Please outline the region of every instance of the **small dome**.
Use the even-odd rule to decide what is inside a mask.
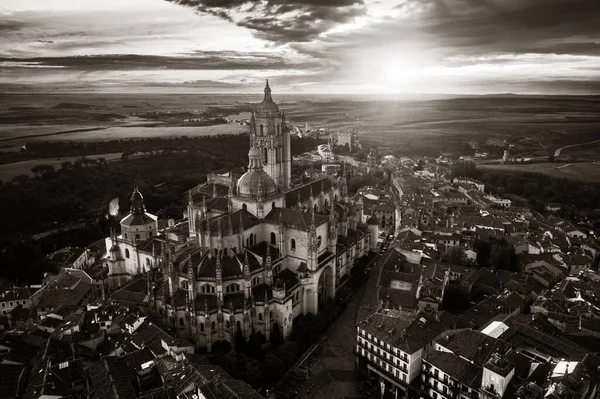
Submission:
[[[272,178],[263,170],[252,170],[243,174],[238,181],[238,192],[240,195],[256,197],[258,196],[259,186],[262,191],[262,196],[268,196],[276,192],[276,185]]]
[[[264,101],[259,104],[256,111],[259,112],[267,112],[278,113],[279,109],[277,105],[271,100],[272,101]]]

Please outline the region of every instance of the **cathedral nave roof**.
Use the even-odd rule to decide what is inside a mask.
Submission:
[[[304,202],[310,199],[310,193],[312,187],[312,192],[315,199],[317,199],[319,196],[323,188],[325,194],[329,192],[331,188],[334,184],[330,178],[324,176],[317,179],[312,182],[299,186],[293,188],[289,190],[285,193],[285,198],[286,208],[292,208],[296,206],[298,201],[298,196],[300,193],[300,200]]]
[[[222,256],[220,261],[223,280],[241,277],[243,274],[243,262],[236,254],[232,255]],[[197,277],[204,278],[216,278],[216,267],[217,259],[214,255],[209,257],[206,253],[197,268]],[[252,265],[251,256],[249,260]]]
[[[192,189],[192,200],[194,204],[201,204],[204,196],[207,201],[212,197],[216,190],[217,197],[227,197],[229,190],[229,186],[216,183],[205,183]]]
[[[233,234],[239,234],[240,230],[240,215],[241,217],[241,223],[243,223],[244,230],[246,230],[261,223],[261,221],[245,209],[240,210],[215,217],[209,220],[211,236],[218,236],[219,222],[221,223],[221,231],[224,238],[229,234],[229,222],[231,219]]]
[[[304,212],[296,208],[285,209],[279,208],[273,208],[263,220],[274,225],[279,225],[281,214],[281,219],[286,227],[291,227],[298,230],[305,231],[310,231],[312,219],[312,212]],[[315,223],[317,227],[329,220],[329,215],[325,215],[317,213],[315,216]]]

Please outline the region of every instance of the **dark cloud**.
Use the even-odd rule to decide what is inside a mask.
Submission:
[[[120,70],[150,70],[154,69],[193,70],[276,70],[291,69],[299,67],[305,68],[310,67],[311,63],[296,64],[280,56],[266,53],[243,53],[232,51],[199,51],[187,56],[175,56],[129,55],[99,55],[64,57],[9,58],[0,58],[0,62],[8,62],[17,64],[14,68],[19,68],[18,64],[23,64],[26,68],[28,63],[46,67],[68,68],[85,71]]]
[[[0,16],[0,32],[5,32],[16,31],[21,29],[27,26],[28,25],[24,22],[19,20],[11,19],[2,19]]]
[[[259,38],[279,44],[298,42],[307,42],[312,40],[322,33],[341,23],[345,23],[360,15],[364,15],[366,11],[362,0],[269,0],[265,2],[257,0],[166,0],[193,8],[199,12],[214,15],[226,20],[234,22],[238,25],[250,29]],[[248,15],[234,18],[233,13],[241,11],[243,8]],[[297,16],[290,18],[283,15],[292,12],[299,12]]]
[[[567,39],[574,45],[596,41],[600,36],[600,0],[512,0],[508,1],[496,0],[410,0],[400,6],[424,10],[407,24],[430,39],[439,46],[452,51],[459,50],[465,52],[524,52],[530,50],[550,48]],[[568,49],[563,46],[561,53],[568,53]],[[579,46],[579,52],[584,49]],[[592,49],[594,53],[598,50]]]

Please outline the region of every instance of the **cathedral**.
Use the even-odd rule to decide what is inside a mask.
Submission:
[[[135,187],[131,199],[131,213],[121,220],[121,235],[114,234],[106,241],[109,249],[109,278],[113,287],[119,287],[139,274],[154,275],[147,278],[153,313],[176,329],[178,334],[191,340],[198,347],[209,351],[215,342],[224,340],[233,344],[237,333],[248,339],[252,331],[261,332],[268,338],[275,325],[284,337],[289,336],[294,318],[302,314],[317,313],[324,303],[334,298],[337,287],[349,277],[359,259],[377,246],[378,224],[363,224],[363,203],[359,200],[353,203],[348,194],[345,170],[338,179],[323,175],[306,184],[292,186],[290,134],[284,113],[272,99],[271,90],[267,80],[263,100],[252,114],[249,130],[250,145],[247,170],[242,174],[235,171],[221,171],[209,174],[206,182],[188,191],[187,217],[178,226],[184,226],[185,237],[177,239],[168,232],[158,235],[157,217],[145,211],[142,193]]]

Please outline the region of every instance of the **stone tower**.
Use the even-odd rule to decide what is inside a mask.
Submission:
[[[290,133],[286,126],[285,117],[284,112],[280,111],[277,105],[272,99],[271,94],[271,90],[267,80],[264,92],[264,99],[257,107],[251,116],[250,138],[252,146],[259,148],[261,152],[263,167],[266,173],[274,180],[276,185],[279,190],[284,190],[290,187],[291,166]]]

